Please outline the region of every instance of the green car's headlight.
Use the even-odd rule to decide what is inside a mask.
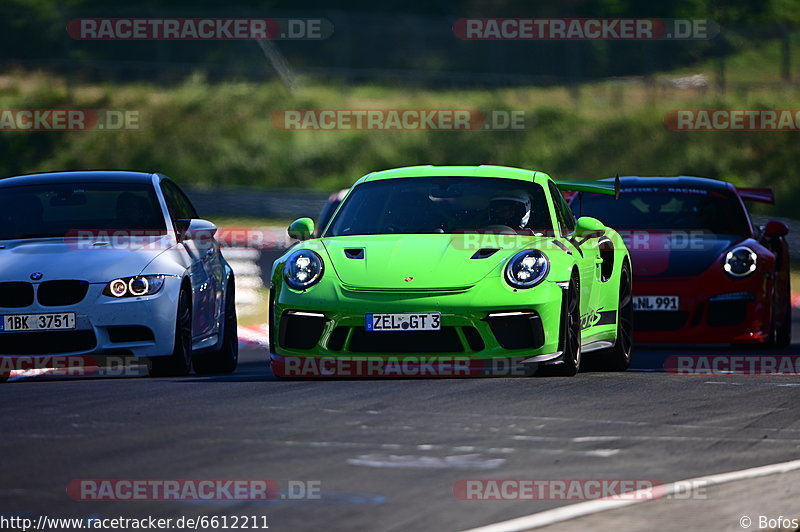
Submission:
[[[120,278],[116,279],[108,283],[103,292],[104,295],[117,298],[130,297],[136,297],[155,294],[163,287],[165,277],[162,275],[147,275],[134,277]]]
[[[324,272],[324,264],[321,257],[313,251],[309,250],[298,250],[290,255],[284,266],[284,277],[288,285],[292,288],[298,290],[304,290],[314,285],[320,280]]]
[[[733,277],[746,277],[755,271],[757,267],[757,255],[751,248],[744,246],[739,246],[727,253],[723,266],[724,270]]]
[[[535,249],[529,249],[516,254],[508,263],[505,270],[505,279],[512,287],[525,289],[534,287],[543,281],[549,271],[549,260],[543,252]]]

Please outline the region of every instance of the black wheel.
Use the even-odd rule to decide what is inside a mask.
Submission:
[[[579,372],[581,360],[581,333],[580,310],[580,283],[577,275],[573,275],[569,285],[564,294],[562,305],[561,348],[563,352],[562,363],[540,366],[536,374],[540,376],[573,376]]]
[[[223,336],[220,348],[206,353],[199,354],[193,357],[193,366],[197,374],[232,373],[238,365],[238,328],[235,304],[235,290],[233,280],[231,280],[226,291],[223,331]]]
[[[633,313],[631,273],[629,265],[625,261],[621,272],[619,292],[619,303],[617,317],[617,337],[614,347],[597,351],[593,357],[601,370],[610,371],[625,371],[630,365],[632,353]]]
[[[188,290],[182,290],[179,297],[176,319],[176,327],[173,351],[170,356],[149,358],[149,374],[153,377],[176,376],[189,375],[192,364],[192,322],[191,299]]]
[[[791,296],[790,281],[787,279],[784,296],[785,300],[783,307],[783,314],[781,324],[775,326],[774,340],[776,347],[788,347],[791,343],[791,330],[792,326],[791,319]]]

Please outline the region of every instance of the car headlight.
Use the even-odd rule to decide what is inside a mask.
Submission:
[[[121,278],[115,279],[108,283],[103,292],[104,295],[116,298],[131,297],[136,297],[155,294],[163,287],[165,277],[162,275],[148,275],[144,276],[140,276]]]
[[[728,252],[725,258],[723,266],[724,270],[733,277],[744,277],[749,275],[755,271],[757,267],[757,254],[751,249],[745,246],[739,246]]]
[[[290,255],[284,266],[284,277],[288,285],[292,288],[298,290],[304,290],[316,284],[321,278],[324,272],[324,264],[320,256],[312,250],[298,250]]]
[[[539,284],[546,276],[549,271],[549,260],[543,252],[535,249],[529,249],[516,254],[508,263],[505,270],[505,277],[507,282],[512,286],[516,288],[531,288]]]

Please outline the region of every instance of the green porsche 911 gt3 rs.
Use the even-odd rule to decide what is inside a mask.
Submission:
[[[616,194],[619,184],[608,182],[555,182],[543,172],[486,165],[482,166],[418,166],[371,173],[357,181],[317,239],[312,220],[304,217],[290,224],[289,235],[301,241],[273,263],[269,306],[271,367],[279,377],[430,376],[471,376],[489,374],[533,374],[575,375],[587,353],[602,370],[626,370],[631,359],[631,269],[629,253],[620,235],[594,218],[574,218],[560,191],[575,190]]]

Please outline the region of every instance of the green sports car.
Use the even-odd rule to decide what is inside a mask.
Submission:
[[[620,235],[592,217],[575,219],[561,192],[565,190],[618,194],[618,182],[556,182],[542,172],[507,167],[483,166],[418,166],[370,173],[356,182],[317,239],[312,219],[301,218],[290,225],[289,235],[300,241],[274,262],[269,303],[271,367],[277,377],[329,377],[388,376],[405,377],[539,374],[572,376],[578,372],[585,354],[597,368],[620,371],[630,366],[632,301],[630,255]]]

